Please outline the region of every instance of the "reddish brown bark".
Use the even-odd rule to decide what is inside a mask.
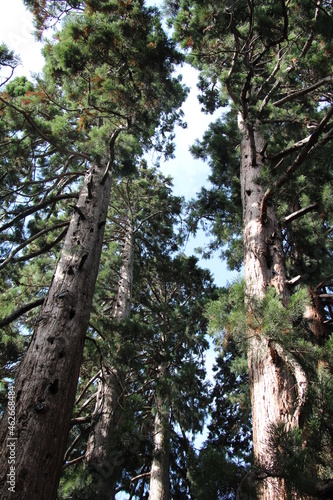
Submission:
[[[0,430],[1,452],[0,479],[1,483],[1,499],[6,500],[21,499],[38,500],[45,499],[50,500],[55,499],[62,466],[75,396],[96,278],[98,271],[104,228],[108,207],[111,184],[110,176],[103,177],[105,168],[99,165],[92,166],[87,173],[64,243],[62,251],[45,301],[42,307],[29,348],[18,370],[15,381],[16,397],[15,494],[7,490],[6,479],[8,468],[8,449],[6,448],[8,435],[7,412],[2,420]]]
[[[288,298],[288,292],[281,233],[277,217],[272,206],[267,206],[265,217],[262,217],[262,202],[264,195],[262,188],[258,181],[263,164],[264,139],[260,132],[260,123],[253,127],[241,118],[238,123],[242,134],[241,153],[241,182],[243,213],[244,257],[244,267],[249,310],[248,349],[248,360],[252,408],[254,454],[257,464],[268,472],[272,469],[273,460],[269,446],[271,426],[284,423],[287,429],[298,425],[300,407],[303,403],[306,386],[306,378],[301,368],[292,357],[283,351],[282,347],[272,341],[252,326],[251,315],[251,300],[263,298],[268,287],[273,286],[286,305]],[[258,491],[260,500],[274,500],[287,498],[283,481],[272,476],[262,481]]]

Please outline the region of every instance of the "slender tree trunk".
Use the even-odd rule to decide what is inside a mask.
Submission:
[[[170,399],[168,394],[157,394],[155,399],[156,403],[156,411],[154,423],[154,430],[153,443],[154,445],[152,462],[150,475],[149,494],[149,500],[169,500],[170,496],[170,482],[169,478],[170,458],[170,432],[169,425]],[[166,373],[166,369],[163,365],[159,371],[160,375],[158,376],[163,377]]]
[[[257,464],[269,473],[273,465],[271,452],[269,448],[270,426],[284,423],[287,429],[297,426],[301,406],[304,402],[304,392],[306,388],[306,378],[302,369],[291,356],[283,351],[282,347],[260,333],[253,325],[251,315],[251,298],[263,299],[268,286],[274,286],[285,304],[288,300],[288,290],[286,284],[286,275],[283,255],[282,238],[277,218],[272,207],[268,207],[265,221],[261,220],[261,204],[264,194],[262,188],[256,181],[260,174],[263,164],[264,141],[258,123],[255,128],[240,119],[239,126],[242,134],[241,153],[241,184],[243,211],[244,255],[244,267],[249,310],[248,325],[248,361],[251,393],[254,453]],[[263,480],[258,492],[260,500],[281,500],[287,497],[283,480],[269,477]]]
[[[7,445],[9,441],[7,411],[2,421],[0,430],[1,454],[0,476],[2,500],[12,499],[47,500],[55,499],[58,486],[72,413],[88,323],[101,252],[111,186],[111,179],[109,175],[103,177],[104,167],[95,165],[88,170],[64,243],[62,251],[45,301],[43,306],[28,350],[18,370],[15,382],[16,399],[15,410],[15,493],[8,491],[7,476],[9,470]]]
[[[99,500],[111,500],[115,498],[115,482],[112,476],[116,466],[120,464],[118,460],[122,460],[120,452],[112,448],[112,439],[116,430],[122,413],[120,404],[123,397],[123,389],[121,381],[121,376],[116,368],[104,366],[98,385],[97,399],[92,421],[92,430],[89,436],[86,453],[87,463],[92,470],[96,483],[94,487]],[[120,322],[129,317],[132,300],[134,251],[134,227],[127,218],[126,231],[122,256],[122,265],[120,271],[117,292],[112,313],[113,318]]]
[[[112,438],[116,431],[121,415],[121,402],[123,394],[122,385],[117,372],[111,367],[104,365],[102,369],[102,375],[98,382],[98,388],[95,408],[92,417],[92,429],[90,433],[87,445],[86,456],[87,462],[92,471],[94,480],[94,492],[99,500],[112,500],[115,496],[115,483],[113,479],[114,468],[122,462],[121,453],[112,447]]]
[[[134,253],[135,234],[133,225],[129,218],[127,218],[126,228],[126,232],[124,240],[124,245],[122,255],[122,265],[120,271],[116,299],[113,306],[113,317],[120,322],[128,318],[129,318],[132,301],[133,275]]]

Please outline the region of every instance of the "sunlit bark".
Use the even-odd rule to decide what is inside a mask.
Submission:
[[[82,357],[85,337],[88,326],[93,294],[98,271],[111,185],[111,177],[107,175],[102,183],[105,166],[95,165],[89,169],[69,226],[60,257],[45,301],[42,307],[29,348],[20,366],[15,379],[16,401],[16,448],[15,466],[16,479],[15,494],[6,489],[6,478],[9,470],[7,441],[8,435],[7,412],[1,423],[1,456],[0,475],[2,486],[2,499],[21,499],[25,498],[30,500],[55,499],[62,466],[74,403]]]
[[[254,453],[257,464],[269,473],[273,465],[272,455],[269,445],[271,427],[284,422],[286,430],[293,428],[298,425],[301,404],[303,404],[307,381],[303,371],[296,361],[283,353],[281,346],[274,344],[255,327],[251,309],[251,301],[263,298],[268,287],[274,287],[284,303],[288,301],[288,289],[284,262],[281,232],[273,206],[268,206],[264,220],[262,220],[261,204],[264,194],[258,180],[263,163],[264,139],[260,132],[260,123],[253,128],[240,118],[239,127],[242,134],[241,155],[241,181],[244,231],[244,267],[248,305],[248,361],[251,393]],[[259,493],[261,500],[274,500],[288,498],[282,479],[269,477],[261,482]]]

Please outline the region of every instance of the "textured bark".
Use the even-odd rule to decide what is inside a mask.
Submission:
[[[120,454],[112,449],[112,438],[117,428],[122,413],[120,404],[123,396],[123,390],[118,369],[105,366],[102,371],[102,376],[99,381],[96,404],[93,415],[92,428],[87,444],[86,455],[87,462],[93,471],[96,482],[95,490],[100,500],[112,500],[115,496],[115,484],[112,476],[115,466],[119,465]],[[128,219],[126,226],[126,230],[122,255],[122,265],[120,271],[117,292],[112,313],[113,318],[120,322],[129,318],[132,299],[134,248],[134,231],[133,226]]]
[[[308,286],[308,290],[311,300],[310,304],[307,307],[304,316],[309,323],[310,328],[312,332],[318,341],[322,343],[329,338],[329,330],[325,324],[326,316],[323,303],[321,299],[318,294],[309,287]]]
[[[122,265],[120,271],[117,292],[113,307],[113,316],[116,320],[120,321],[129,318],[132,300],[133,276],[134,252],[134,229],[133,225],[129,219],[127,219],[126,230],[122,255]]]
[[[246,286],[249,307],[253,298],[263,299],[268,286],[274,286],[285,304],[288,300],[288,291],[283,254],[281,230],[273,207],[268,206],[265,218],[262,222],[261,206],[264,194],[262,188],[256,181],[260,174],[263,163],[264,140],[260,132],[259,123],[254,128],[240,118],[239,127],[242,134],[241,153],[241,184],[243,209],[244,263]],[[298,425],[298,419],[306,388],[306,377],[298,363],[290,356],[284,355],[282,347],[272,343],[270,339],[262,335],[251,326],[251,309],[249,313],[248,346],[248,361],[251,393],[254,454],[258,465],[269,472],[273,465],[269,442],[271,426],[284,423],[288,429]],[[258,492],[260,500],[274,500],[287,498],[283,480],[271,477],[263,480]]]
[[[112,447],[112,437],[117,428],[121,414],[121,409],[120,402],[122,398],[122,387],[116,371],[109,367],[103,367],[102,371],[102,375],[98,382],[98,389],[96,403],[92,419],[92,429],[89,436],[86,453],[86,459],[94,474],[94,489],[99,500],[108,500],[115,498],[115,485],[112,476],[115,466],[119,465],[120,456]]]
[[[49,290],[48,295],[44,303],[28,350],[18,370],[15,381],[16,397],[16,470],[15,493],[9,492],[6,483],[8,468],[7,429],[8,425],[6,412],[2,421],[0,433],[1,443],[1,464],[0,468],[1,496],[3,500],[9,499],[50,500],[55,499],[61,471],[77,386],[77,382],[82,358],[85,336],[88,325],[95,283],[97,276],[112,179],[108,176],[102,181],[104,169],[100,166],[92,166],[88,171],[72,218],[67,233],[59,260]]]
[[[162,396],[157,394],[155,399],[156,401],[156,411],[154,423],[154,429],[153,446],[154,444],[153,456],[150,475],[149,494],[149,500],[170,500],[170,483],[169,478],[170,456],[170,443],[169,420],[170,403],[168,395],[164,395]],[[159,371],[161,376],[165,375],[166,372],[165,367],[161,367]]]

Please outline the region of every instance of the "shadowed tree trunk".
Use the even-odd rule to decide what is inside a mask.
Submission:
[[[50,500],[55,499],[60,476],[74,402],[82,356],[102,247],[104,228],[108,208],[111,185],[111,177],[105,174],[105,166],[93,165],[88,171],[74,211],[47,297],[42,307],[29,348],[18,370],[15,382],[16,399],[15,458],[15,493],[9,492],[5,482],[9,471],[7,441],[8,437],[8,421],[6,412],[1,423],[1,458],[0,475],[3,500],[9,499]]]
[[[260,124],[256,124],[255,128],[239,119],[239,127],[242,134],[241,153],[241,182],[244,228],[244,268],[249,309],[248,324],[248,360],[251,394],[253,425],[253,441],[255,458],[258,465],[269,472],[273,464],[269,447],[270,427],[281,423],[285,424],[287,430],[297,426],[307,384],[306,376],[298,363],[278,345],[255,329],[251,315],[251,299],[263,299],[268,286],[273,286],[286,305],[288,299],[288,292],[283,252],[281,231],[273,207],[269,207],[263,221],[261,206],[264,193],[262,188],[256,181],[263,166],[264,139],[260,133]],[[269,477],[261,482],[260,493],[261,500],[274,500],[287,498],[283,481],[277,478]]]
[[[119,465],[119,454],[112,451],[112,440],[122,413],[120,404],[123,397],[123,391],[121,377],[116,368],[104,365],[102,369],[102,375],[98,383],[97,398],[92,420],[92,430],[89,436],[86,453],[87,462],[94,472],[96,492],[100,500],[112,500],[115,496],[115,482],[112,477],[115,466]],[[129,318],[132,299],[134,248],[134,229],[131,221],[127,217],[122,256],[122,265],[120,271],[117,291],[111,316],[119,322]]]

